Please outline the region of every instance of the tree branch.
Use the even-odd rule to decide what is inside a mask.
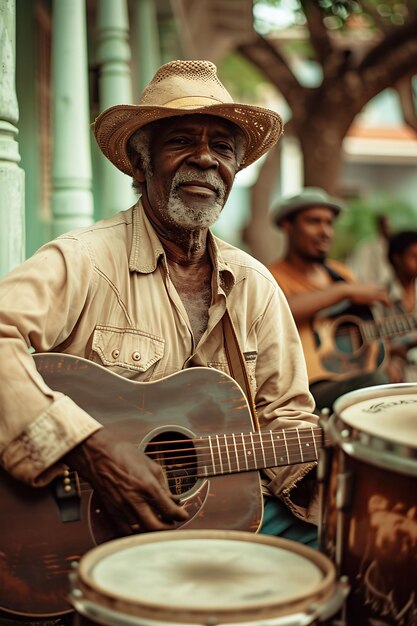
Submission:
[[[283,95],[292,111],[294,116],[301,117],[304,115],[306,100],[311,90],[301,85],[290,68],[290,66],[278,50],[271,42],[257,34],[250,42],[241,44],[237,50],[242,54],[258,68]]]
[[[416,73],[417,63],[417,18],[404,26],[391,31],[383,40],[370,50],[358,66],[357,71],[361,81],[366,87],[366,93],[375,95],[386,88],[390,87],[402,78]]]
[[[398,94],[405,123],[417,133],[417,108],[416,95],[414,92],[412,81],[412,76],[408,76],[394,85],[394,87]]]
[[[302,0],[301,2],[305,15],[310,35],[310,40],[318,61],[324,66],[329,56],[333,54],[334,50],[330,39],[328,35],[328,31],[324,25],[323,20],[324,15],[317,3],[311,0]]]
[[[403,26],[393,29],[378,43],[372,48],[368,52],[362,60],[358,68],[359,71],[364,71],[369,67],[378,65],[382,63],[387,63],[387,55],[394,55],[406,46],[409,41],[410,44],[417,43],[417,17],[416,17]]]

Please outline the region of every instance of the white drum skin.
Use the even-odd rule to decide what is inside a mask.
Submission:
[[[93,549],[83,557],[73,577],[70,601],[76,612],[78,625],[102,624],[108,626],[155,626],[179,624],[213,625],[230,623],[254,625],[301,626],[332,623],[328,620],[340,610],[347,592],[346,587],[336,579],[334,566],[328,558],[319,552],[295,542],[268,536],[236,531],[203,530],[182,530],[150,533],[112,541]]]

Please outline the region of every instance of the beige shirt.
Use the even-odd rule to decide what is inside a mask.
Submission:
[[[63,469],[58,460],[101,426],[69,398],[48,388],[36,369],[29,350],[62,352],[87,358],[126,376],[142,381],[157,380],[188,367],[205,365],[228,373],[221,320],[228,304],[242,350],[245,354],[261,427],[276,429],[316,424],[300,341],[287,302],[269,271],[252,257],[209,234],[209,248],[214,267],[208,326],[198,345],[194,345],[192,330],[184,307],[171,281],[162,245],[139,204],[135,207],[94,225],[64,235],[42,247],[36,254],[0,281],[0,461],[13,476],[34,485],[44,484]],[[271,491],[284,499],[296,482],[312,467],[312,463],[269,471]]]

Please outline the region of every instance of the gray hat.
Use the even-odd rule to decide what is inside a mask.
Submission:
[[[283,220],[304,209],[316,207],[326,207],[332,209],[337,216],[345,207],[339,199],[332,197],[326,193],[323,189],[315,187],[305,187],[300,194],[288,198],[279,203],[273,219],[276,224],[280,226]]]

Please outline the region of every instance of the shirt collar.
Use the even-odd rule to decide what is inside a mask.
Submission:
[[[140,199],[133,210],[132,218],[133,222],[132,227],[132,243],[129,261],[129,267],[130,271],[136,271],[145,274],[155,272],[160,258],[165,256],[164,249],[152,225],[147,217]],[[215,271],[216,291],[223,290],[227,295],[237,281],[236,277],[230,266],[224,259],[221,253],[219,245],[219,241],[209,230],[208,237],[208,247]]]
[[[156,268],[160,257],[164,255],[164,251],[161,243],[156,233],[146,215],[140,200],[139,200],[133,210],[132,221],[132,243],[129,261],[129,267],[130,271],[136,271],[142,273],[152,273]]]

